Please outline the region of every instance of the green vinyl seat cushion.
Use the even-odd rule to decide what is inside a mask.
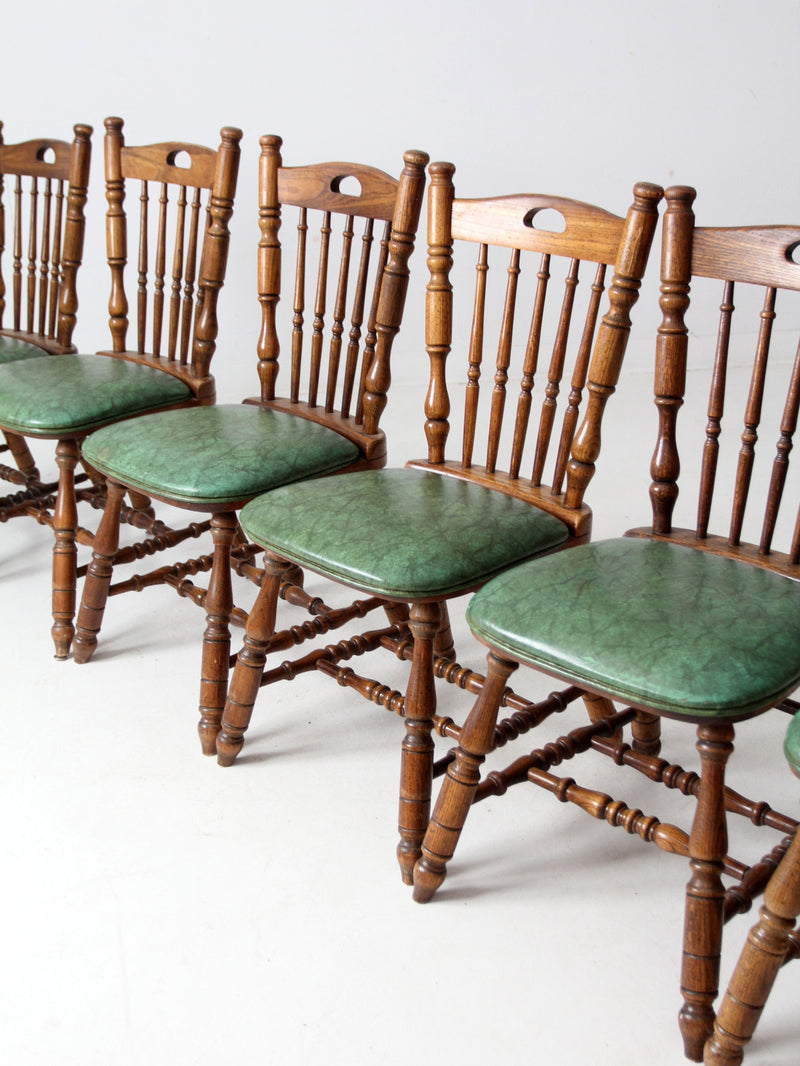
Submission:
[[[796,774],[800,777],[800,712],[792,720],[787,731],[784,747],[784,752],[792,770]]]
[[[474,588],[509,566],[558,546],[568,540],[568,530],[560,520],[516,499],[466,481],[422,470],[395,469],[357,472],[280,489],[248,504],[241,513],[241,523],[248,537],[271,551],[338,581],[369,592],[405,600],[441,598]]]
[[[101,472],[143,492],[202,507],[243,502],[280,485],[337,471],[357,461],[361,453],[357,445],[332,430],[288,413],[245,404],[186,408],[158,413],[105,427],[88,437],[83,445],[83,456]]]
[[[766,570],[700,550],[646,539],[622,538],[583,546],[506,572],[478,592],[468,605],[467,620],[477,637],[508,656],[617,699],[673,716],[695,720],[746,716],[770,706],[800,684],[800,583]]]
[[[48,356],[48,351],[32,343],[17,338],[0,335],[0,365],[21,360],[44,357]]]
[[[71,435],[80,436],[110,422],[189,400],[193,397],[190,387],[173,375],[151,367],[102,355],[86,354],[70,354],[44,359],[29,359],[0,365],[0,426],[30,436],[54,437]]]

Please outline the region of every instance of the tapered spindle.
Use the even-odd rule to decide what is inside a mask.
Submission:
[[[573,372],[571,387],[563,422],[556,459],[552,488],[555,494],[561,494],[568,460],[578,421],[579,412],[587,377],[589,363],[593,347],[601,297],[605,289],[604,281],[606,269],[605,264],[599,264],[591,288],[590,299],[581,340]]]
[[[344,327],[352,245],[354,230],[352,216],[348,216],[342,236],[342,248],[339,274],[332,320],[325,408],[326,412],[332,412],[334,408]]]
[[[760,544],[760,553],[765,554],[770,551],[789,465],[789,454],[793,445],[793,437],[797,427],[798,415],[800,408],[800,343],[796,353],[781,422],[777,453],[774,459]]]
[[[39,260],[39,286],[37,330],[41,334],[45,334],[46,330],[49,280],[52,196],[52,179],[46,178],[43,196],[43,210],[42,227]]]
[[[369,272],[369,266],[373,234],[373,219],[367,219],[362,237],[362,247],[358,273],[353,300],[343,383],[341,412],[345,417],[349,416],[356,376]]]
[[[511,258],[507,271],[507,285],[501,325],[492,395],[488,446],[487,450],[486,467],[492,474],[496,468],[506,397],[506,390],[513,338],[514,317],[518,282],[520,270],[520,251],[512,248]]]
[[[732,315],[734,311],[734,283],[730,281],[725,283],[720,311],[720,317],[707,417],[705,445],[703,451],[697,526],[698,535],[703,539],[707,534],[715,485],[719,448],[719,439],[724,408]]]
[[[178,347],[178,336],[180,309],[181,290],[184,268],[184,260],[185,220],[187,199],[185,187],[181,185],[177,202],[177,212],[174,251],[173,256],[168,335],[168,356],[171,360],[175,358]]]
[[[57,328],[57,316],[60,299],[61,281],[61,252],[63,217],[64,187],[63,180],[59,180],[56,185],[51,259],[47,332],[49,337],[55,337]]]
[[[161,355],[161,344],[163,328],[164,308],[164,291],[166,267],[167,216],[168,202],[168,188],[166,182],[162,182],[160,189],[154,273],[152,354],[157,357]]]
[[[143,353],[146,349],[147,308],[148,300],[148,289],[147,282],[149,265],[148,228],[149,194],[147,181],[142,181],[140,195],[140,214],[137,301],[137,351]]]
[[[194,306],[194,289],[197,272],[197,254],[201,200],[199,188],[194,191],[190,212],[189,233],[181,315],[181,333],[179,359],[182,366],[187,363],[192,330]]]
[[[301,207],[297,227],[297,248],[293,310],[292,348],[291,367],[291,390],[290,395],[293,402],[298,402],[300,395],[300,387],[304,333],[305,289],[306,268],[307,222],[307,209]]]
[[[518,478],[529,423],[535,375],[538,369],[538,364],[545,304],[547,289],[550,276],[550,256],[546,254],[542,256],[537,277],[537,283],[530,327],[523,365],[520,396],[518,400],[511,457],[509,471],[513,478]]]
[[[367,327],[361,364],[361,369],[358,390],[358,400],[356,410],[356,420],[359,425],[364,423],[364,402],[366,391],[366,383],[374,362],[377,340],[377,314],[381,291],[381,283],[389,256],[389,242],[391,234],[391,223],[387,222],[379,246],[379,255],[376,270],[376,275]]]
[[[38,215],[39,199],[38,180],[34,176],[31,180],[30,193],[30,210],[28,222],[28,255],[26,317],[28,332],[34,332],[35,328],[36,274],[36,267],[38,247]]]
[[[16,178],[14,196],[14,237],[13,260],[13,314],[14,330],[19,331],[21,327],[22,281],[21,273],[22,267],[22,187],[21,178],[18,174]]]
[[[488,267],[488,245],[483,244],[479,246],[472,320],[468,356],[467,383],[465,393],[465,412],[463,432],[462,457],[463,466],[468,470],[472,465],[479,399],[485,325],[485,308]]]
[[[318,263],[314,318],[312,328],[310,360],[309,402],[312,407],[317,405],[318,392],[321,369],[321,360],[325,318],[327,303],[327,284],[329,260],[331,228],[330,212],[325,212],[320,232],[320,247]]]

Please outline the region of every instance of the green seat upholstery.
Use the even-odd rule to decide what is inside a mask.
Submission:
[[[800,713],[793,718],[787,731],[784,747],[784,751],[787,759],[793,772],[800,776]]]
[[[359,460],[359,447],[331,429],[284,412],[241,404],[187,408],[155,414],[105,427],[88,437],[83,446],[83,454],[97,470],[145,493],[159,495],[200,508],[250,499],[268,490],[303,479],[331,473]]]
[[[187,401],[193,396],[190,387],[171,374],[143,365],[101,355],[72,354],[39,360],[26,359],[0,366],[0,426],[32,437],[80,436],[109,422]]]
[[[506,568],[566,542],[569,531],[559,519],[533,508],[530,504],[465,481],[422,470],[394,469],[361,472],[278,490],[245,506],[240,521],[247,535],[258,544],[329,577],[364,590],[400,599],[443,598],[473,588]]]
[[[628,702],[674,716],[698,720],[722,716],[741,717],[772,705],[800,683],[800,584],[768,571],[699,550],[648,540],[624,538],[577,547],[573,550],[503,574],[478,592],[468,606],[468,621],[477,636],[511,657]]]
[[[18,361],[47,356],[48,352],[35,344],[17,338],[0,335],[0,365]]]

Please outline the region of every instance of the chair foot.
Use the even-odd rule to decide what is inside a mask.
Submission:
[[[434,864],[428,857],[424,856],[415,864],[413,885],[414,883],[413,897],[414,901],[420,903],[426,903],[430,901],[437,890],[445,880],[446,874],[446,864]]]
[[[75,662],[79,664],[84,664],[89,662],[97,647],[97,638],[92,639],[83,638],[77,634],[73,646],[73,657]]]
[[[419,856],[419,849],[410,847],[406,841],[401,841],[397,848],[397,857],[400,868],[402,881],[405,885],[412,886],[414,883],[414,871],[415,865]]]
[[[218,764],[225,767],[231,766],[242,749],[244,744],[244,740],[243,736],[237,738],[232,736],[226,732],[223,731],[217,734],[215,748]]]

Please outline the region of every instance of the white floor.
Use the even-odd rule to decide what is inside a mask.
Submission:
[[[474,808],[445,886],[429,906],[417,906],[400,880],[395,860],[396,786],[402,723],[321,677],[305,677],[262,694],[244,754],[227,771],[200,755],[195,729],[201,611],[164,589],[112,601],[97,656],[87,667],[53,660],[49,634],[49,532],[31,522],[17,521],[0,528],[0,576],[5,622],[0,660],[5,754],[1,787],[3,952],[0,1034],[3,1061],[14,1066],[183,1066],[345,1063],[548,1063],[587,1066],[666,1066],[684,1061],[677,1026],[684,861],[657,851],[526,785]],[[780,754],[786,716],[775,714],[741,726],[730,782],[794,814],[800,793]],[[796,1066],[798,1059],[797,991],[800,968],[782,973],[748,1057],[751,1065]],[[633,478],[594,495],[598,536],[646,521],[646,496]],[[667,815],[686,811],[685,802],[662,796],[631,774],[611,773],[590,755],[589,777],[635,806]],[[668,726],[669,758],[695,766],[691,728]],[[752,919],[750,914],[729,925],[722,969],[725,982]],[[582,717],[580,708],[522,741],[516,755],[539,745]],[[364,663],[366,671],[403,688],[405,669],[387,656]],[[461,660],[481,667],[483,658],[463,627],[458,603],[453,608]],[[603,446],[646,471],[647,457],[631,448],[626,429]],[[733,838],[749,860],[768,848],[738,829]],[[447,694],[441,705],[463,711],[466,697]],[[548,691],[529,679],[519,678],[521,691]]]

